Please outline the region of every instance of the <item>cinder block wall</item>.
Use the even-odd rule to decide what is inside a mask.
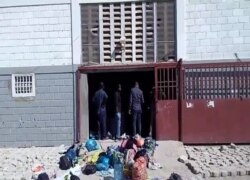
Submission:
[[[231,59],[235,59],[234,53],[238,53],[239,58],[243,59],[246,58],[250,59],[250,1],[248,0],[186,0],[185,11],[185,26],[186,46],[186,50],[187,60],[204,60]]]
[[[11,92],[11,75],[0,75],[0,147],[14,147],[37,146],[51,146],[63,144],[69,145],[73,142],[74,136],[73,119],[74,115],[73,110],[73,83],[72,79],[73,75],[72,73],[60,73],[56,74],[35,74],[36,84],[36,96],[32,98],[13,98]]]
[[[26,6],[0,7],[0,67],[18,67],[37,66],[60,65],[70,65],[72,61],[71,54],[71,27],[70,4],[32,5]]]

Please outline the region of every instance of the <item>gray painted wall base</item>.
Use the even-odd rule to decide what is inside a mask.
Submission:
[[[65,72],[63,73],[35,74],[36,84],[36,96],[32,98],[13,98],[11,94],[11,74],[7,75],[0,75],[0,147],[18,147],[41,146],[54,146],[63,144],[70,145],[74,140],[74,109],[73,104],[74,104],[73,72]]]

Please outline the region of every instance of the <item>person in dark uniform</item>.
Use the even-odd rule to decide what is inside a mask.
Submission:
[[[121,121],[122,109],[121,105],[122,107],[121,93],[122,89],[121,84],[118,84],[117,89],[115,92],[114,96],[115,112],[115,139],[120,139],[121,133]]]
[[[144,102],[144,98],[142,90],[139,87],[139,83],[137,82],[135,82],[135,87],[131,89],[129,105],[129,114],[133,113],[132,114],[133,126],[133,135],[139,134],[140,136],[141,134],[141,121],[142,109],[142,105]]]
[[[104,90],[104,83],[100,81],[99,90],[96,91],[94,96],[92,100],[95,108],[95,114],[97,119],[98,127],[98,134],[99,138],[103,139],[107,139],[106,124],[107,114],[106,109],[106,105],[108,97],[108,96]]]

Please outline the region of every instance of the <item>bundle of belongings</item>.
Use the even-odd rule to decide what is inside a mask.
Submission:
[[[68,170],[67,178],[63,178],[69,180],[70,177],[74,177],[77,179],[76,175],[79,173],[71,173],[77,164],[80,168],[80,172],[86,175],[89,175],[97,173],[102,176],[106,174],[113,173],[114,179],[119,180],[124,179],[122,178],[137,180],[146,180],[148,177],[147,173],[147,169],[149,166],[156,147],[157,146],[155,140],[151,138],[146,138],[144,139],[138,135],[137,136],[125,138],[121,140],[121,144],[118,146],[110,146],[104,151],[95,139],[88,139],[85,143],[79,144],[75,144],[68,148],[66,152],[60,157],[59,165],[60,169],[64,170]]]

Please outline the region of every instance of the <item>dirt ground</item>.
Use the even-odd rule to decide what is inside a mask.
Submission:
[[[60,146],[61,147],[53,147],[13,148],[1,148],[0,151],[1,156],[0,171],[0,180],[9,179],[15,179],[20,180],[23,176],[26,180],[31,179],[32,174],[31,169],[34,164],[39,163],[43,163],[46,169],[46,172],[50,174],[56,172],[60,171],[57,164],[61,155],[58,154],[58,152],[62,151],[64,147]],[[241,176],[208,178],[203,178],[200,174],[196,175],[192,173],[186,165],[186,164],[179,162],[178,159],[181,156],[187,156],[186,149],[182,142],[174,141],[159,141],[155,152],[154,157],[157,162],[161,164],[162,169],[152,170],[148,170],[149,180],[167,180],[172,172],[178,173],[185,180],[198,180],[202,179],[217,180],[250,180],[250,175]],[[111,178],[103,178],[99,176],[95,175],[88,176],[80,175],[80,179],[86,180],[86,179],[90,180],[113,179]],[[111,140],[105,141],[100,141],[102,148],[106,150],[109,145],[119,144],[121,142],[115,142]],[[237,154],[234,155],[237,156]]]

